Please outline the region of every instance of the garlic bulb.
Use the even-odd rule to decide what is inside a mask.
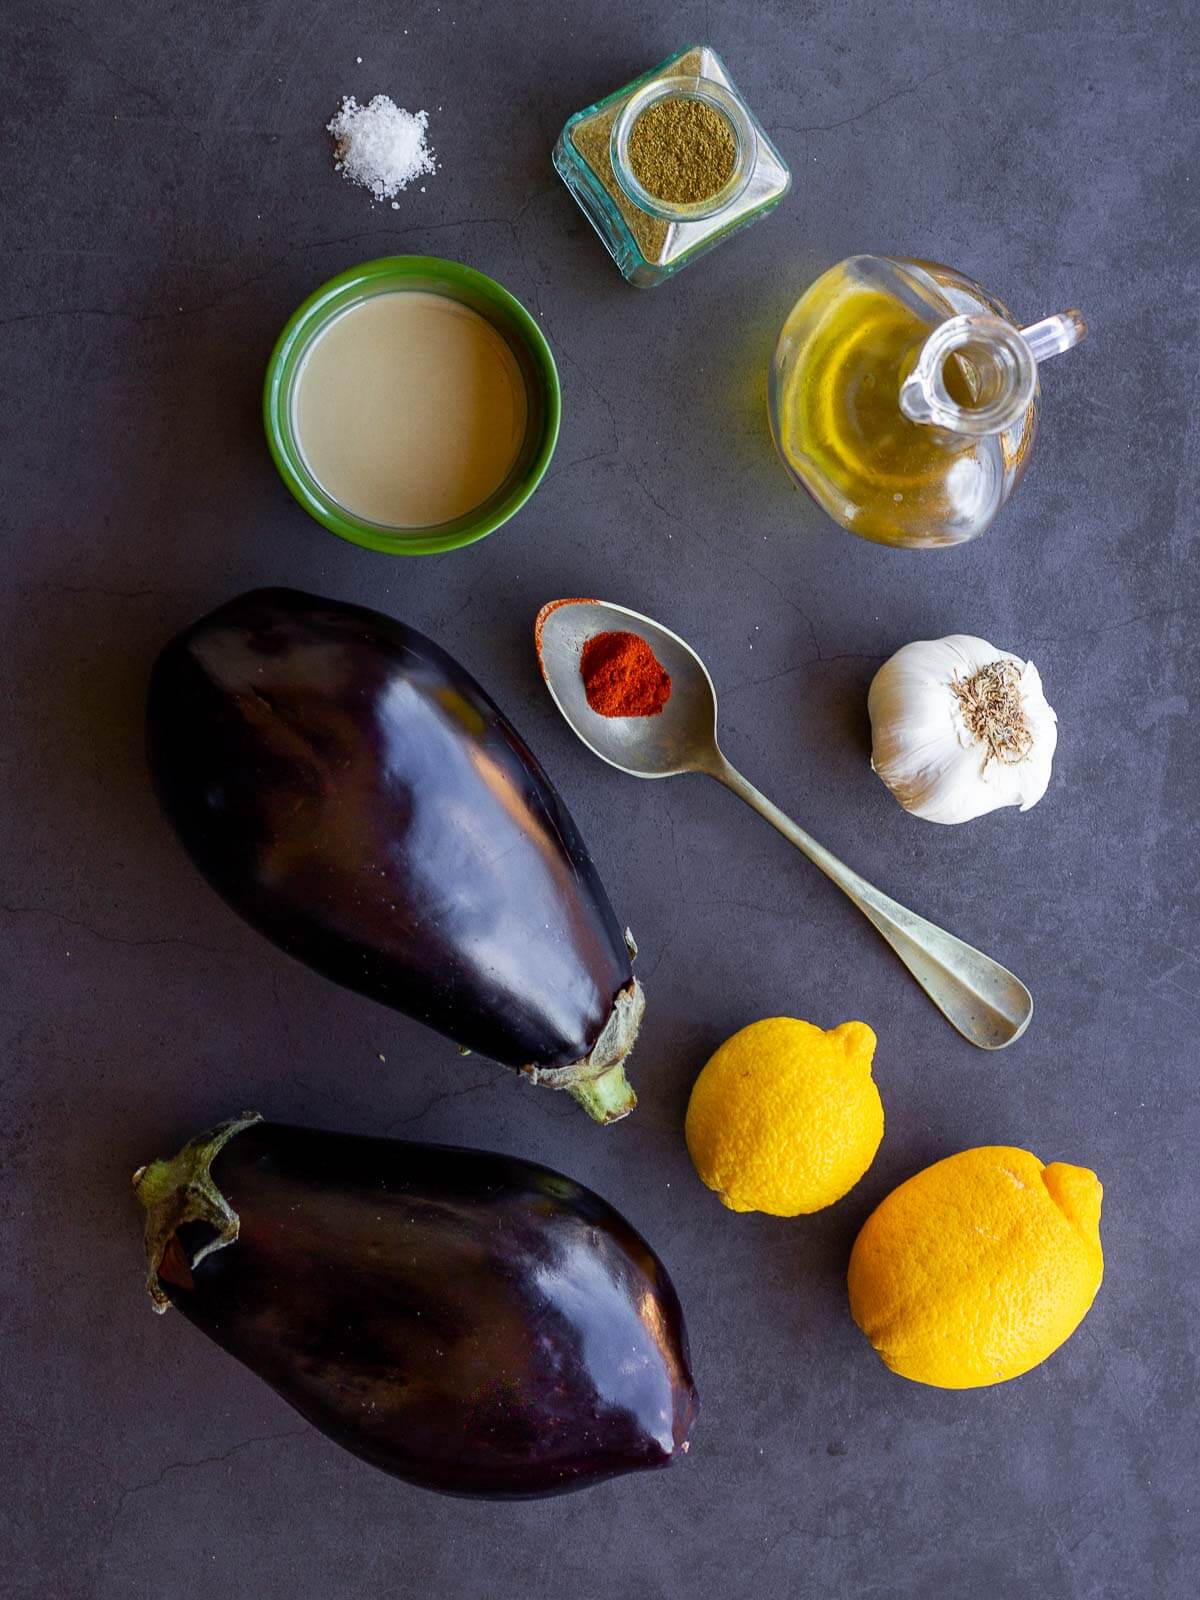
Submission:
[[[1005,806],[1033,807],[1047,790],[1057,738],[1057,718],[1045,698],[1037,668],[977,637],[957,634],[938,640],[913,642],[901,648],[878,671],[869,689],[868,706],[872,728],[872,767],[906,810],[929,821],[960,823]]]

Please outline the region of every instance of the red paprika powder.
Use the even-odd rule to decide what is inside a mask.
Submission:
[[[646,642],[629,631],[606,631],[593,636],[585,644],[581,655],[580,668],[589,707],[598,714],[610,717],[651,716],[661,712],[671,693],[671,679]]]

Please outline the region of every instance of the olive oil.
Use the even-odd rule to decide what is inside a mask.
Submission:
[[[900,408],[899,392],[931,327],[901,300],[871,286],[840,280],[835,269],[795,309],[783,335],[795,341],[796,358],[789,382],[780,397],[780,445],[786,457],[807,477],[821,482],[855,532],[888,543],[910,526],[942,522],[978,501],[993,473],[980,441],[911,421]],[[943,374],[948,390],[960,404],[971,404],[961,364],[951,357]]]
[[[984,532],[1015,485],[1033,439],[1037,417],[1035,357],[1003,306],[954,269],[929,263],[859,255],[825,272],[797,302],[782,330],[771,373],[771,419],[777,445],[790,471],[828,513],[852,532],[875,541],[905,546],[949,545]]]

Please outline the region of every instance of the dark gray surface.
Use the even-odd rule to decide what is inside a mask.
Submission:
[[[0,19],[7,152],[3,180],[4,531],[3,1144],[5,1595],[48,1597],[626,1597],[1193,1596],[1196,1591],[1197,1136],[1196,639],[1198,58],[1191,0],[1165,4],[513,5],[334,3],[44,6],[10,0]],[[197,877],[156,811],[142,762],[141,703],[151,657],[172,631],[243,587],[278,580],[381,606],[431,632],[490,687],[548,765],[640,943],[650,1011],[633,1067],[642,1107],[613,1131],[293,964],[240,924]],[[440,1500],[385,1478],[340,1452],[176,1315],[156,1320],[144,1299],[131,1169],[248,1103],[280,1118],[501,1149],[547,1160],[613,1198],[665,1255],[687,1308],[704,1409],[689,1461],[671,1474],[626,1479],[562,1501],[510,1507]],[[551,477],[515,523],[471,551],[411,563],[355,551],[308,520],[274,475],[257,420],[261,369],[286,314],[320,280],[367,256],[439,252],[493,273],[540,316],[561,365],[565,423]],[[823,523],[773,460],[763,408],[767,360],[784,313],[815,273],[859,248],[934,256],[973,272],[1026,319],[1078,303],[1094,334],[1045,374],[1043,434],[1028,481],[983,542],[946,553],[885,552]],[[1106,1282],[1082,1330],[1042,1369],[990,1392],[938,1393],[890,1376],[848,1319],[843,1270],[856,1227],[890,1186],[933,1158],[989,1141],[1095,1167],[1105,1184]],[[729,755],[831,846],[893,893],[1006,959],[1034,990],[1038,1012],[1024,1042],[993,1059],[959,1041],[848,905],[745,808],[700,778],[642,786],[595,762],[560,723],[537,678],[529,625],[548,596],[597,593],[653,613],[693,642],[713,669]],[[651,294],[625,286],[548,164],[565,116],[698,36],[712,39],[795,170],[796,190],[775,216]],[[689,1083],[715,1043],[748,1020],[779,1012],[873,1023],[888,1130],[874,1168],[843,1204],[796,1222],[727,1215],[693,1176],[680,1134]],[[882,657],[907,640],[963,629],[1035,659],[1061,722],[1053,785],[1038,809],[943,830],[906,817],[866,767],[865,687]],[[392,212],[334,177],[322,124],[350,90],[427,108],[442,170]]]

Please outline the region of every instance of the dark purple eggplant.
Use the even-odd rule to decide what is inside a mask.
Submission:
[[[636,1103],[621,1066],[636,1036],[644,1001],[631,969],[632,942],[617,921],[579,833],[539,764],[484,690],[436,643],[375,611],[281,588],[245,594],[202,619],[166,645],[153,670],[148,703],[148,757],[165,810],[196,865],[233,908],[278,945],[320,972],[552,1087],[569,1089],[597,1121],[616,1120]]]
[[[495,1154],[317,1131],[266,1122],[250,1113],[194,1140],[173,1159],[156,1161],[134,1175],[135,1190],[145,1206],[150,1295],[160,1311],[170,1304],[273,1387],[313,1425],[362,1459],[410,1482],[451,1494],[500,1498],[538,1497],[574,1490],[617,1474],[667,1465],[685,1451],[697,1407],[681,1310],[668,1274],[648,1245],[612,1207],[587,1188],[538,1165]]]

